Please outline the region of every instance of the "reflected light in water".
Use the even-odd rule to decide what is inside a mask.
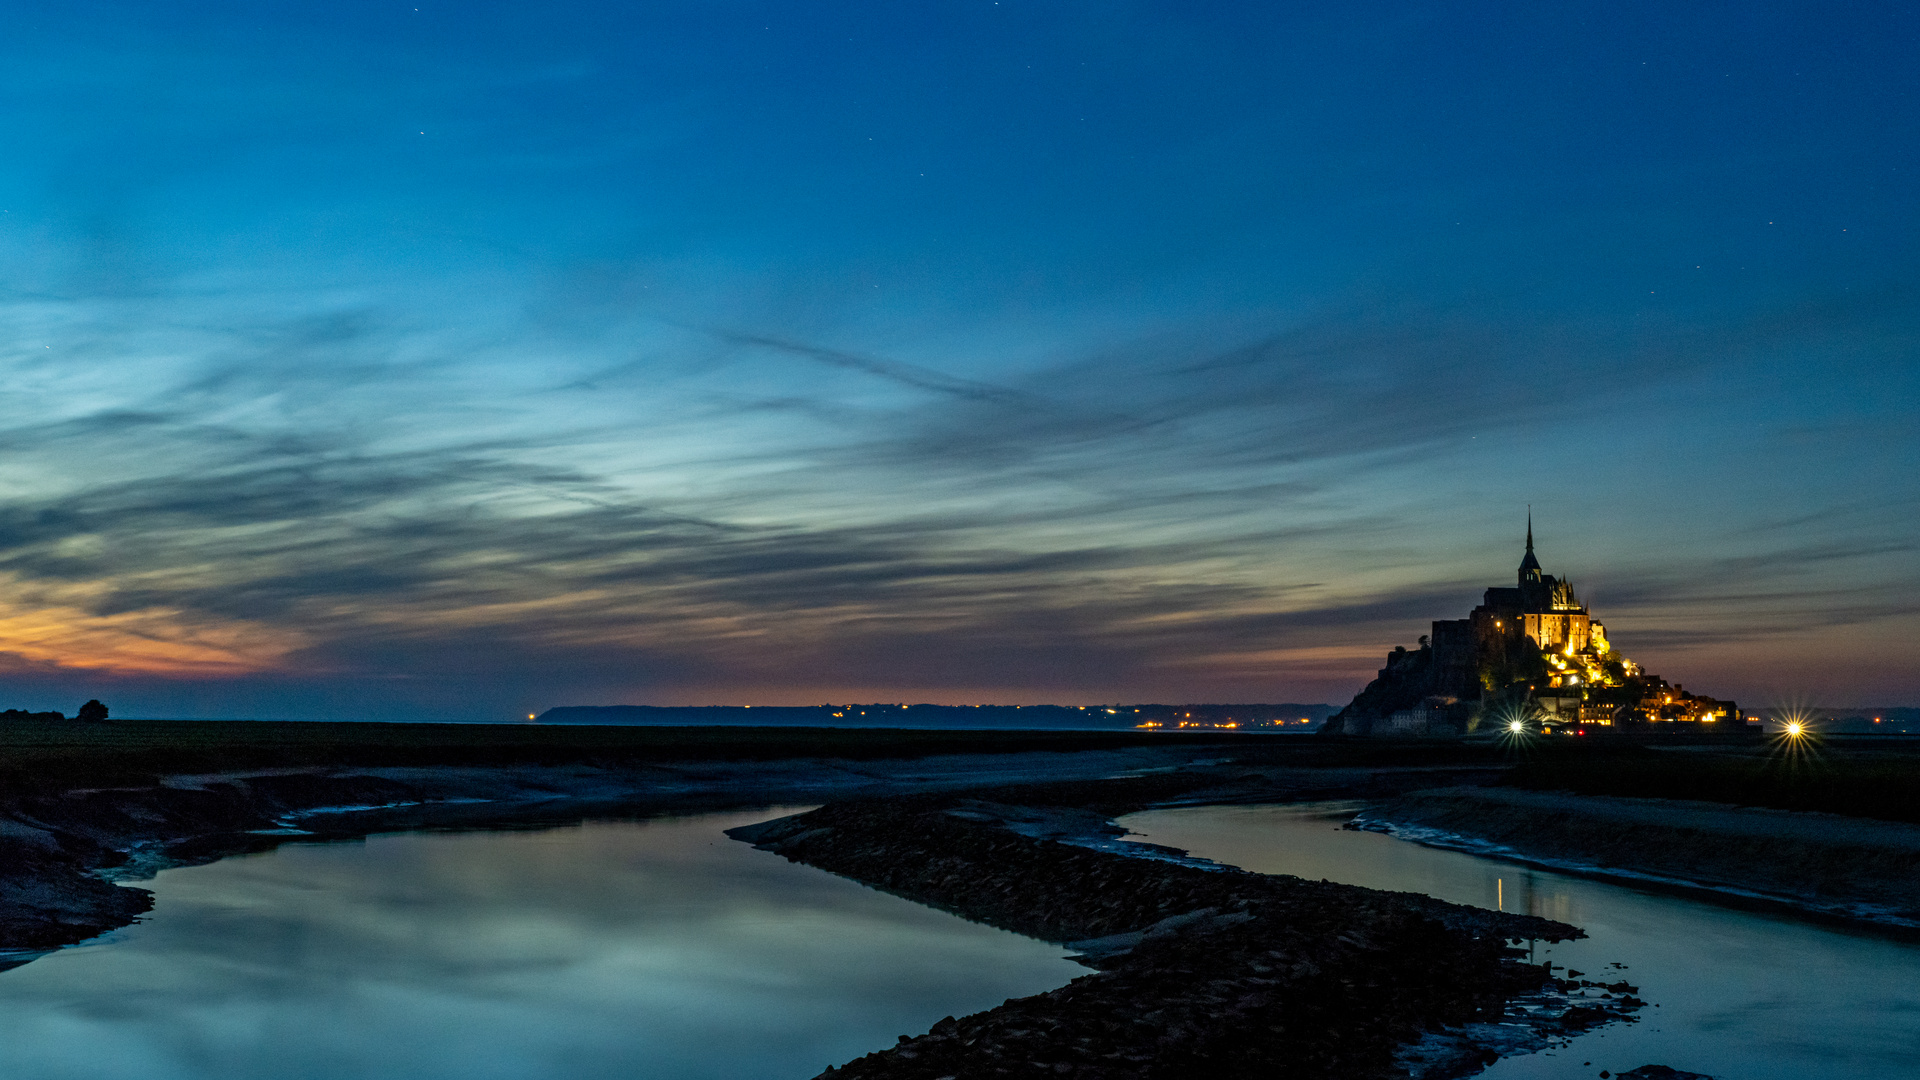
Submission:
[[[1057,947],[966,922],[726,839],[721,829],[782,814],[777,810],[523,832],[389,835],[358,843],[304,845],[160,874],[153,917],[98,944],[57,953],[0,976],[0,1076],[10,1080],[452,1080],[803,1078],[893,1042],[896,1035],[1061,985],[1085,972]]]
[[[1914,1075],[1920,1050],[1920,945],[1872,936],[1544,871],[1341,828],[1360,803],[1201,808],[1147,811],[1119,819],[1141,839],[1251,870],[1432,895],[1452,902],[1505,910],[1505,879],[1515,879],[1514,910],[1571,923],[1591,935],[1579,941],[1535,945],[1535,956],[1598,977],[1627,979],[1661,1007],[1647,1009],[1637,1024],[1615,1026],[1577,1038],[1568,1049],[1501,1060],[1480,1075],[1488,1080],[1559,1080],[1655,1064],[1742,1080],[1845,1080]]]

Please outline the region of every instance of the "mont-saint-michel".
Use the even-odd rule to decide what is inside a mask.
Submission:
[[[1422,736],[1463,735],[1486,730],[1575,734],[1596,729],[1653,731],[1674,724],[1730,733],[1746,726],[1748,719],[1735,702],[1695,694],[1650,672],[1612,648],[1604,626],[1580,600],[1569,580],[1545,573],[1535,553],[1533,523],[1529,513],[1524,550],[1513,587],[1490,587],[1467,618],[1435,621],[1414,650],[1396,646],[1375,679],[1323,727],[1327,735]]]
[[[1920,210],[1920,7],[1911,0],[1452,4],[1007,0],[86,2],[6,4],[0,76],[0,1080],[1874,1080],[1915,1076],[1920,1050]]]

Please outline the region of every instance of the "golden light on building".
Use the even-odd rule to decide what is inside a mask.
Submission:
[[[1627,727],[1648,723],[1711,722],[1738,714],[1734,702],[1707,698],[1670,683],[1616,652],[1606,633],[1566,579],[1545,573],[1536,557],[1530,519],[1525,550],[1514,585],[1489,587],[1466,618],[1435,620],[1418,653],[1396,646],[1374,682],[1328,723],[1330,732],[1365,735],[1434,733],[1435,726],[1466,736],[1478,731],[1513,737],[1529,733],[1581,735],[1584,729]]]

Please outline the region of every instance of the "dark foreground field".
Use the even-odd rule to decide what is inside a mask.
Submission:
[[[854,760],[905,758],[941,754],[1095,750],[1153,745],[1167,737],[1135,732],[951,730],[772,727],[648,727],[248,721],[148,721],[98,723],[0,721],[0,785],[37,787],[151,781],[161,776],[269,769],[559,765],[574,764],[638,765],[686,761],[755,761],[818,757]],[[1187,745],[1244,741],[1244,736],[1181,734]]]
[[[1291,1076],[1455,1076],[1498,1052],[1500,1032],[1538,1041],[1618,1019],[1639,1006],[1630,989],[1563,985],[1505,951],[1507,938],[1576,935],[1578,929],[1491,915],[1418,897],[1135,858],[1079,844],[1118,814],[1154,805],[1350,798],[1470,829],[1484,800],[1412,796],[1421,791],[1512,792],[1499,815],[1544,791],[1577,805],[1537,808],[1538,837],[1590,816],[1578,800],[1617,796],[1633,803],[1637,836],[1662,831],[1661,859],[1727,847],[1713,828],[1669,826],[1668,799],[1790,810],[1809,866],[1825,858],[1821,812],[1884,819],[1878,831],[1912,829],[1920,745],[1882,739],[1791,748],[1733,743],[1385,743],[1242,734],[172,722],[0,724],[0,967],[126,924],[148,909],[148,893],[113,883],[287,842],[338,839],[400,829],[490,828],[781,804],[825,804],[821,809],[745,837],[789,857],[979,920],[1055,941],[1080,940],[1095,974],[1059,990],[944,1024],[843,1070],[863,1077],[1265,1075],[1279,1062]],[[1896,850],[1871,884],[1883,890],[1920,877]],[[1542,1028],[1501,1020],[1522,1000]],[[1637,846],[1612,844],[1602,853],[1632,862]],[[1766,872],[1789,882],[1799,872],[1772,859]]]
[[[115,721],[98,724],[0,721],[0,798],[23,791],[149,783],[174,775],[266,770],[589,765],[616,769],[689,762],[750,762],[821,758],[851,761],[906,760],[940,755],[1215,749],[1248,768],[1468,767],[1498,772],[1491,781],[1531,789],[1643,798],[1687,799],[1920,823],[1920,737],[1840,737],[1788,746],[1777,742],[1712,740],[1570,745],[1570,740],[1537,739],[1530,743],[1441,741],[1357,742],[1257,733],[763,727],[649,727],[232,721]]]

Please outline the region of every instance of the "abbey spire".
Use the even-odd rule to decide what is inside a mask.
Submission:
[[[1541,567],[1534,553],[1534,544],[1531,523],[1530,506],[1527,513],[1526,550],[1518,572],[1518,582],[1523,587],[1531,583],[1539,583],[1541,579]]]

